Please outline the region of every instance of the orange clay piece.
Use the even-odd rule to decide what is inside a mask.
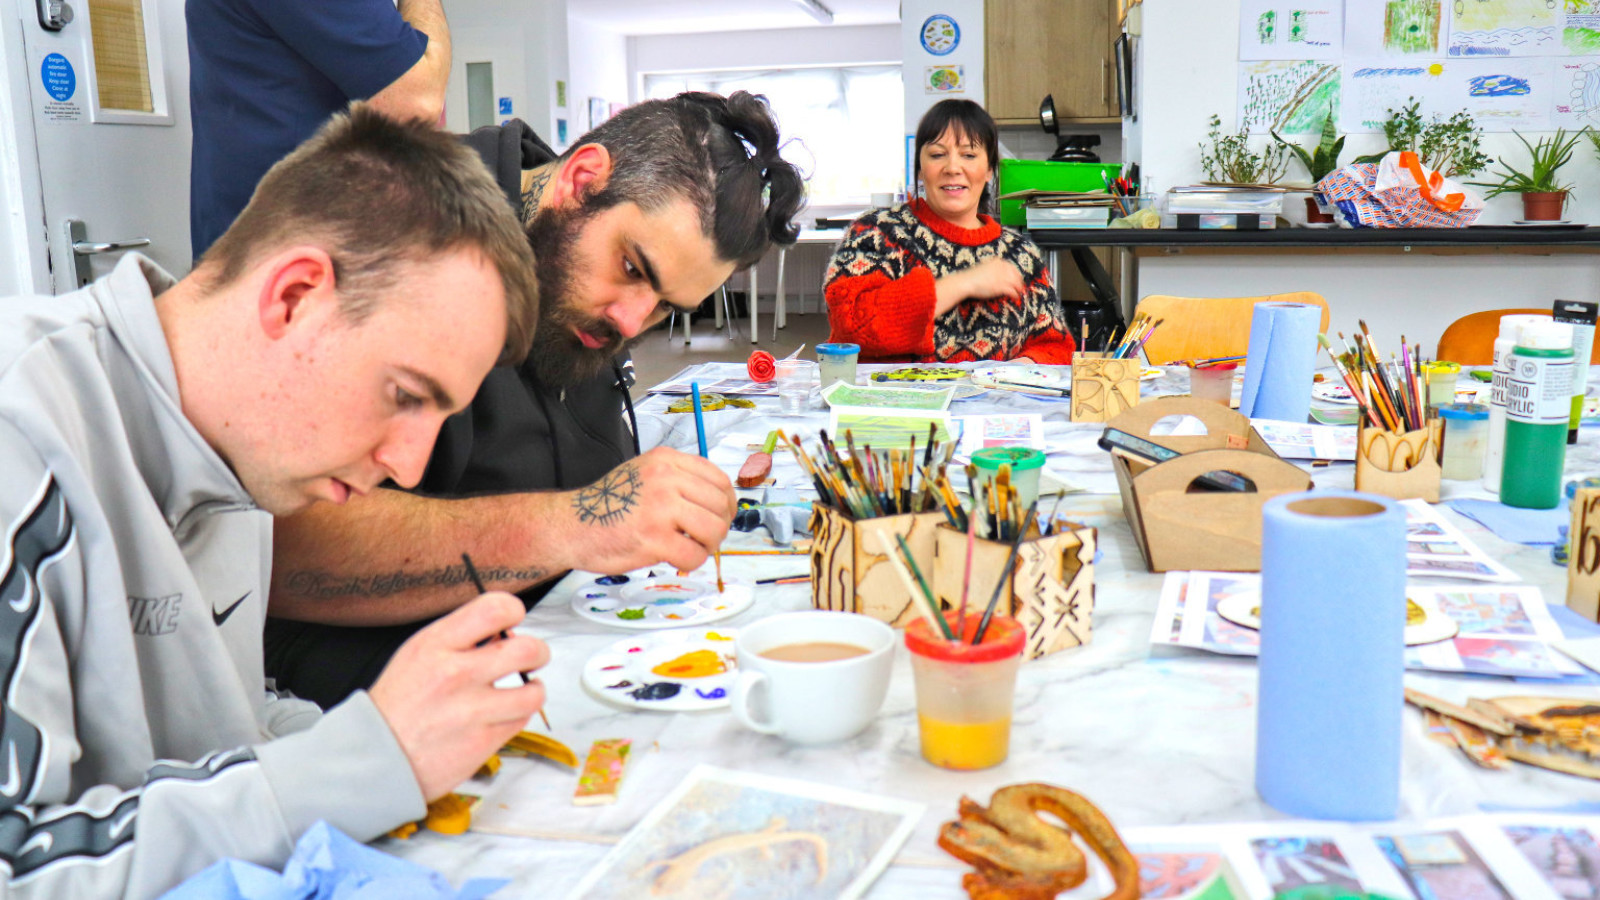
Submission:
[[[972,900],[1047,900],[1082,883],[1087,875],[1086,858],[1070,837],[1075,831],[1105,863],[1115,881],[1115,889],[1103,900],[1137,900],[1139,893],[1138,863],[1102,812],[1081,795],[1052,785],[1034,783],[1002,787],[995,792],[987,809],[964,796],[959,807],[960,820],[943,824],[938,842],[941,847],[979,870],[963,876],[963,886]],[[1039,819],[1038,811],[1050,812],[1068,825],[1071,831]]]
[[[427,814],[422,824],[430,830],[441,834],[456,835],[465,833],[470,826],[472,799],[456,793],[452,793],[443,796],[427,805]]]
[[[418,831],[419,827],[418,822],[407,822],[388,832],[388,836],[401,840],[407,840]]]
[[[478,769],[474,777],[491,778],[498,774],[501,766],[501,760],[498,754],[493,754]]]

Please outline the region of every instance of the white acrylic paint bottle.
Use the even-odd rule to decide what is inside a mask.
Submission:
[[[1498,494],[1500,487],[1507,416],[1506,384],[1510,373],[1510,355],[1515,346],[1523,325],[1530,321],[1548,320],[1549,316],[1528,314],[1504,315],[1500,320],[1500,329],[1493,346],[1493,378],[1491,385],[1489,433],[1482,480],[1486,490]]]

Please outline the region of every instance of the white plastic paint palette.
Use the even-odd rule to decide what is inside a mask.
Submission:
[[[605,700],[638,709],[676,712],[714,709],[727,706],[738,673],[734,642],[737,629],[685,629],[642,635],[612,644],[586,661],[581,678],[588,691]]]
[[[664,574],[646,570],[625,575],[602,576],[578,588],[572,600],[572,609],[585,619],[622,628],[645,630],[703,625],[733,616],[749,607],[754,599],[751,584],[733,579],[724,579],[725,590],[719,593],[714,582],[695,577],[680,578],[669,570]]]
[[[1404,639],[1406,646],[1415,646],[1437,642],[1454,637],[1459,629],[1458,623],[1440,609],[1432,599],[1421,599],[1409,598],[1421,615],[1421,620],[1405,625]],[[1236,625],[1253,630],[1260,630],[1259,605],[1259,594],[1252,592],[1231,595],[1218,602],[1216,612],[1222,618]]]

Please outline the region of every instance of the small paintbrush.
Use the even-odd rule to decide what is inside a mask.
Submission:
[[[487,592],[486,588],[473,563],[468,553],[463,552],[461,556],[467,573],[474,586],[480,595]],[[554,731],[542,706],[538,713],[548,731]],[[519,671],[518,673],[524,685],[530,684],[530,680],[526,672]],[[502,639],[508,638],[507,632],[502,630],[498,636]]]

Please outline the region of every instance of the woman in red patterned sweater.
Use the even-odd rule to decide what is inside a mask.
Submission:
[[[1045,364],[1069,364],[1075,344],[1039,249],[1025,235],[1003,228],[987,213],[998,148],[997,126],[985,110],[970,100],[947,99],[933,106],[920,122],[914,139],[918,171],[926,196],[892,208],[871,210],[852,223],[831,261],[824,278],[832,341],[859,343],[862,361],[950,362],[1023,359]]]

